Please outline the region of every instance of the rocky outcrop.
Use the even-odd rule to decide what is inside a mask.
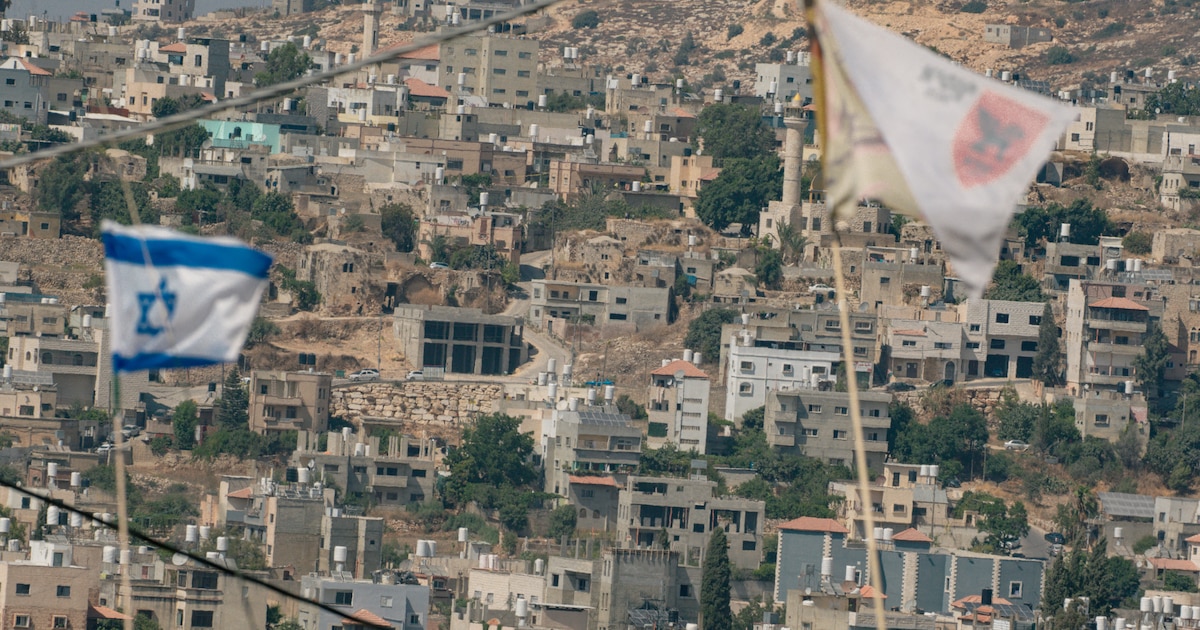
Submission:
[[[477,415],[494,413],[500,410],[503,391],[501,384],[444,382],[385,382],[364,384],[334,389],[329,413],[350,420],[365,418],[392,418],[414,423],[449,425],[462,425]]]

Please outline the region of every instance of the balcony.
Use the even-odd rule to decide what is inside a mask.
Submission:
[[[1143,321],[1117,320],[1103,319],[1092,317],[1087,320],[1086,325],[1087,329],[1093,329],[1126,332],[1145,332],[1147,328],[1147,323]]]
[[[1087,345],[1088,352],[1094,354],[1115,354],[1135,356],[1141,355],[1144,351],[1144,347],[1140,345],[1130,344],[1121,344],[1094,342],[1089,342]]]
[[[794,447],[796,443],[795,434],[777,434],[770,436],[770,442],[772,446],[787,447]]]

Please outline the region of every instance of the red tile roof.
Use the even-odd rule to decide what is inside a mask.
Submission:
[[[228,498],[243,499],[250,499],[253,495],[253,488],[248,486],[242,489],[232,492],[228,493]]]
[[[1190,572],[1194,573],[1200,572],[1200,568],[1196,564],[1189,560],[1152,557],[1147,560],[1157,569]]]
[[[402,58],[409,59],[432,60],[440,60],[440,50],[438,44],[432,44],[399,56]]]
[[[450,93],[436,86],[432,86],[417,78],[409,78],[404,81],[409,90],[411,95],[416,97],[437,98],[449,99]]]
[[[700,178],[701,181],[712,181],[716,179],[721,173],[721,169],[713,169],[703,174]]]
[[[680,108],[673,108],[669,113],[675,117],[686,118],[695,118],[694,115]]]
[[[178,42],[165,46],[160,46],[159,52],[174,53],[186,53],[187,51],[186,44],[182,42]]]
[[[827,518],[805,517],[800,517],[779,525],[779,529],[786,530],[826,532],[847,534],[849,530],[834,519]]]
[[[342,619],[341,623],[344,625],[364,625],[383,628],[394,628],[391,623],[379,616],[365,609],[360,609],[354,613],[351,617]]]
[[[1124,310],[1149,311],[1148,307],[1123,297],[1110,297],[1090,304],[1089,306],[1095,308],[1108,308]]]
[[[89,617],[93,618],[117,620],[127,620],[132,618],[106,606],[95,605],[91,605],[89,612]]]
[[[982,599],[980,594],[975,594],[973,595],[969,595],[958,600],[953,603],[952,607],[964,608],[967,603],[980,603]],[[1013,605],[1010,601],[1002,597],[993,597],[993,605]]]
[[[588,476],[578,476],[572,475],[568,477],[570,484],[599,486],[620,487],[615,480],[610,477]]]
[[[934,541],[931,538],[918,530],[914,528],[910,528],[893,535],[893,541],[931,543]]]
[[[28,59],[17,57],[26,70],[35,76],[52,76],[53,73],[38,66],[27,60]]]
[[[685,377],[692,378],[710,378],[707,374],[690,362],[679,359],[675,359],[666,365],[652,370],[651,375],[668,376],[674,376],[677,372],[682,371]]]
[[[886,599],[886,594],[878,593],[870,584],[861,586],[859,590],[860,597],[865,598],[879,598]]]
[[[1200,534],[1196,534],[1185,539],[1185,542],[1192,543],[1200,543]]]

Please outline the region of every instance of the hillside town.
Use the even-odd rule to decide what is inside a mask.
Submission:
[[[328,40],[315,25],[278,39],[220,26],[246,14],[227,10],[196,21],[192,0],[139,0],[57,23],[37,16],[0,18],[0,161],[100,139],[320,72],[330,78],[247,108],[228,108],[173,128],[0,171],[0,628],[117,629],[645,630],[1194,628],[1200,616],[1200,295],[1192,261],[1200,252],[1200,105],[1191,64],[1116,68],[1086,85],[1053,85],[1020,68],[988,70],[988,80],[1052,97],[1078,113],[1016,208],[985,296],[973,298],[932,227],[870,200],[835,218],[823,188],[823,146],[807,32],[759,42],[771,51],[744,67],[746,79],[682,71],[697,44],[645,35],[629,54],[657,45],[654,69],[593,64],[590,46],[548,44],[533,34],[557,18],[583,33],[607,16],[585,7],[558,18],[542,12],[419,48],[384,31],[438,33],[522,7],[523,2],[367,2],[326,7],[310,0],[273,0],[268,21],[333,11],[354,42]],[[240,358],[220,365],[115,373],[101,221],[161,225],[194,235],[236,237],[273,256],[267,287]],[[980,45],[1014,49],[1055,43],[1049,29],[997,22],[974,34]],[[123,548],[112,525],[123,511],[140,534]],[[404,51],[350,74],[336,69],[388,51]],[[839,294],[832,249],[840,245],[845,296]],[[869,486],[854,478],[864,457]]]

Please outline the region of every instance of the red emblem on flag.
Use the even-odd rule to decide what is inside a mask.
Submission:
[[[961,122],[953,143],[953,153],[956,174],[961,185],[965,188],[988,184],[1006,174],[1012,166],[1024,158],[1048,122],[1048,117],[1042,112],[990,91],[985,91]]]

